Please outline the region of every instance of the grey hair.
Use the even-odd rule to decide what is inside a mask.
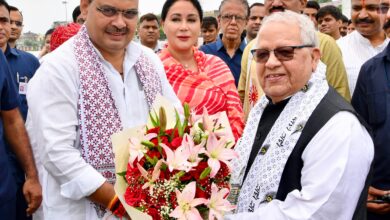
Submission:
[[[294,25],[298,24],[300,31],[302,44],[310,45],[314,45],[315,47],[319,47],[319,42],[317,34],[317,32],[314,27],[314,23],[311,21],[309,17],[303,14],[301,14],[288,10],[283,11],[285,12],[275,12],[268,16],[266,16],[262,22],[261,29],[270,23],[277,22],[281,22],[289,24],[294,24]]]
[[[246,15],[244,16],[249,16],[250,11],[249,6],[249,4],[247,0],[222,0],[219,7],[219,15],[221,12],[221,10],[224,4],[228,2],[235,2],[240,3],[245,9],[245,11]]]

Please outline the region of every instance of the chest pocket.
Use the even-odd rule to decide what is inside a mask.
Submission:
[[[388,101],[386,100],[390,98],[390,92],[388,89],[385,91],[381,91],[375,92],[368,94],[367,99],[368,97],[367,103],[368,101],[368,116],[369,124],[376,126],[383,124],[385,122],[387,115],[387,105]]]

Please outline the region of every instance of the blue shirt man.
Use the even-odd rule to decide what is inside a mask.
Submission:
[[[27,116],[28,108],[26,96],[27,88],[28,81],[32,78],[38,68],[40,64],[38,60],[35,56],[31,54],[15,48],[11,48],[8,44],[7,48],[4,53],[7,59],[16,88],[18,88],[19,92],[20,108],[21,114],[25,122]]]
[[[10,163],[8,159],[8,155],[6,152],[6,148],[4,139],[3,122],[2,116],[0,118],[0,175],[1,179],[0,184],[0,214],[1,218],[8,219],[14,219],[16,206],[15,205],[16,201],[15,197],[16,193],[16,186],[14,178],[12,172]],[[0,111],[7,111],[19,107],[18,96],[14,83],[12,81],[11,75],[4,54],[0,51],[0,98],[1,96],[0,105]]]
[[[222,39],[223,35],[221,34],[217,40],[218,41],[209,44],[203,45],[199,49],[207,54],[212,54],[221,58],[229,67],[234,77],[236,86],[238,85],[239,77],[240,79],[241,65],[241,61],[243,52],[246,46],[246,44],[244,38],[241,38],[241,42],[238,49],[237,49],[232,57],[229,55],[222,41]]]
[[[220,3],[219,9],[219,14],[217,20],[222,34],[219,37],[216,42],[204,45],[199,49],[207,54],[211,54],[220,57],[229,67],[234,77],[236,86],[238,86],[238,82],[240,77],[241,67],[241,61],[243,52],[246,46],[245,37],[243,33],[247,23],[248,19],[249,9],[249,5],[247,1],[239,0],[225,0]]]
[[[373,139],[375,148],[375,152],[372,183],[369,192],[368,200],[374,200],[381,196],[389,193],[390,187],[390,99],[390,45],[388,45],[385,50],[369,60],[361,67],[356,86],[352,99],[352,105],[356,110],[367,122],[371,126],[373,133]],[[378,204],[369,202],[367,206],[369,211],[368,216],[369,220],[377,219],[386,220],[390,219],[390,203]]]

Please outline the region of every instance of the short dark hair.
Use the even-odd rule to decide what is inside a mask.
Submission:
[[[328,5],[321,8],[320,9],[317,13],[316,18],[317,21],[321,18],[327,15],[331,15],[333,17],[337,20],[341,20],[342,18],[342,14],[339,8],[336,7],[332,5]]]
[[[73,22],[77,23],[75,22],[77,22],[77,18],[81,13],[80,6],[79,6],[75,7],[75,8],[72,13],[72,16]]]
[[[352,21],[350,18],[348,21],[348,25],[349,25],[353,22]]]
[[[0,0],[0,6],[4,6],[8,11],[9,13],[10,11],[10,7],[6,1],[4,0]]]
[[[342,13],[342,19],[341,17],[342,23],[348,23],[349,19],[344,15]]]
[[[320,8],[320,6],[318,2],[316,1],[307,1],[306,6],[306,8],[312,8],[317,10],[317,12]]]
[[[161,20],[164,21],[165,21],[167,14],[169,10],[174,3],[178,1],[179,0],[166,0],[163,6],[161,16]],[[199,17],[201,22],[202,22],[203,16],[203,11],[199,1],[197,0],[189,0],[187,1],[191,2],[198,12]]]
[[[211,26],[215,26],[216,29],[218,29],[218,22],[216,18],[212,16],[207,16],[203,18],[203,22],[202,23],[201,28],[205,28],[207,29],[211,27]]]
[[[261,7],[265,5],[262,3],[256,2],[254,3],[251,5],[250,4],[249,10],[250,10],[254,7]]]
[[[145,20],[148,21],[152,21],[156,20],[157,22],[158,23],[159,23],[159,19],[158,18],[155,14],[151,13],[148,13],[140,17],[139,22],[140,23],[141,23]]]
[[[249,4],[247,0],[222,0],[221,2],[218,11],[219,9],[219,13],[221,13],[221,9],[225,3],[235,1],[240,3],[245,7],[247,15],[246,13],[247,18],[248,17],[250,13],[250,11]]]
[[[19,12],[20,16],[21,15],[23,21],[23,14],[22,13],[17,7],[9,5],[9,11],[12,12],[10,11],[15,11]]]
[[[45,39],[48,35],[51,35],[54,31],[55,29],[54,28],[50,28],[50,29],[46,31],[45,35]]]

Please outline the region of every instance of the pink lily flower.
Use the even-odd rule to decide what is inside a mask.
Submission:
[[[147,171],[138,163],[137,162],[137,166],[141,174],[147,181],[142,187],[142,189],[147,189],[145,188],[149,187],[149,194],[152,195],[153,193],[153,189],[155,181],[159,178],[161,170],[160,170],[163,160],[159,160],[154,168],[153,173],[152,171],[152,176],[150,177]]]
[[[139,161],[143,158],[145,153],[147,152],[147,148],[143,145],[141,143],[142,141],[147,140],[149,141],[154,138],[157,137],[157,134],[153,133],[142,135],[142,131],[139,131],[139,133],[141,133],[140,138],[134,137],[130,137],[129,140],[129,155],[130,153],[129,160],[130,165],[132,168],[134,160],[137,159]]]
[[[168,169],[172,172],[174,170],[182,170],[186,172],[190,171],[192,167],[188,160],[190,154],[191,153],[182,146],[179,147],[174,151],[164,144],[162,142],[160,145],[164,150],[167,156],[166,162],[164,162],[168,165]]]
[[[216,175],[220,168],[220,161],[225,163],[229,168],[230,170],[230,166],[229,161],[235,158],[238,158],[238,153],[233,150],[225,147],[227,143],[223,137],[219,141],[214,133],[210,133],[207,142],[206,147],[207,149],[206,154],[209,158],[208,160],[208,164],[211,169],[210,176],[212,178]]]
[[[186,134],[185,134],[183,138],[182,145],[187,152],[188,150],[189,155],[188,159],[189,163],[190,161],[191,167],[195,167],[199,164],[198,163],[203,159],[199,157],[200,154],[205,153],[205,149],[204,148],[205,143],[203,140],[200,144],[196,145],[190,135]]]
[[[196,182],[191,182],[184,188],[182,192],[176,189],[176,194],[178,205],[170,214],[169,216],[181,220],[202,220],[202,218],[199,212],[195,207],[202,204],[206,204],[207,200],[202,198],[195,198],[196,188]]]
[[[208,206],[209,210],[209,220],[213,220],[216,218],[219,220],[223,219],[224,213],[232,210],[236,208],[236,206],[235,205],[231,205],[229,201],[225,199],[229,192],[228,188],[224,188],[219,191],[218,192],[218,187],[213,183],[212,182],[211,191],[211,195],[210,199],[207,203],[206,205]]]

